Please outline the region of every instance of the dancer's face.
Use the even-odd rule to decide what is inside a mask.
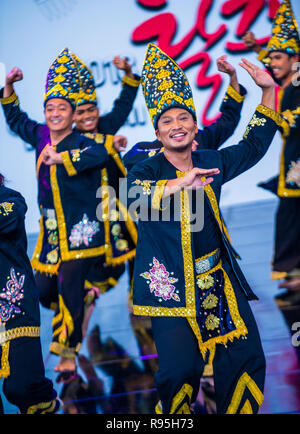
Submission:
[[[156,134],[158,140],[162,142],[163,145],[166,149],[181,152],[191,147],[195,136],[198,130],[197,124],[192,115],[187,110],[179,108],[171,108],[162,114],[159,119]]]
[[[72,128],[73,120],[73,116],[74,116],[72,107],[70,103],[63,99],[59,98],[53,98],[46,102],[44,113],[46,122],[51,132],[52,131],[58,132],[61,131],[65,131]]]
[[[75,110],[74,119],[75,124],[77,129],[83,132],[97,132],[97,128],[99,116],[99,111],[96,105],[91,103],[87,104],[84,104],[80,106]]]
[[[297,69],[293,68],[294,64],[299,61],[299,59],[297,55],[293,56],[289,56],[288,54],[277,51],[270,53],[270,57],[271,61],[270,66],[274,75],[276,79],[281,80],[283,80],[294,74],[295,74]]]

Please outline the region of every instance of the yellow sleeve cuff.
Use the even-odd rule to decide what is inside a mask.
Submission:
[[[133,87],[138,87],[140,83],[140,78],[139,80],[131,78],[126,75],[125,74],[122,80],[122,83],[125,84],[126,84]]]
[[[65,151],[61,153],[62,158],[64,166],[69,176],[73,176],[77,174],[77,172],[72,163],[71,160],[70,156],[69,151]]]
[[[226,92],[229,96],[239,103],[243,102],[245,98],[246,95],[243,96],[238,93],[230,84]]]
[[[277,125],[281,127],[282,125],[283,120],[281,116],[275,111],[261,104],[255,109],[258,111],[258,112],[272,119]]]
[[[10,104],[11,103],[17,100],[18,100],[18,98],[15,92],[13,92],[9,97],[3,98],[0,100],[2,105]]]

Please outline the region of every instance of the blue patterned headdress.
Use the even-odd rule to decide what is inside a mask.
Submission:
[[[68,48],[64,48],[50,66],[47,76],[45,89],[44,104],[45,105],[47,101],[53,98],[61,98],[66,100],[74,107],[76,107],[79,89],[79,82],[80,84],[76,62]]]
[[[72,55],[76,62],[79,78],[79,89],[78,93],[77,106],[93,103],[93,104],[97,105],[97,98],[94,79],[92,73],[88,67],[72,52]]]
[[[267,49],[269,52],[274,51],[280,51],[285,52],[289,54],[300,54],[300,44],[299,33],[297,23],[291,7],[290,0],[284,0],[278,9],[275,18],[273,22],[272,33],[271,39],[268,41]]]
[[[154,127],[156,130],[159,117],[167,110],[171,108],[182,108],[190,112],[196,121],[196,113],[191,89],[188,81],[182,69],[177,65],[175,61],[168,56],[155,45],[149,44],[147,49],[142,72],[142,80],[141,82],[147,107]]]

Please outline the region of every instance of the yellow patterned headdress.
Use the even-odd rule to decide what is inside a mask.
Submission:
[[[147,107],[154,127],[156,130],[158,120],[162,113],[171,108],[177,107],[185,109],[191,113],[196,121],[196,113],[191,90],[189,83],[182,69],[177,65],[175,61],[168,56],[155,45],[149,44],[147,49],[142,72],[142,80],[141,82]]]
[[[76,106],[79,88],[79,80],[76,63],[71,53],[68,48],[64,48],[50,66],[47,76],[45,89],[44,104],[49,100],[53,98],[61,98],[67,100],[74,107]]]
[[[300,54],[300,43],[298,27],[296,20],[291,7],[290,0],[283,0],[283,2],[278,9],[275,18],[273,22],[272,33],[271,39],[269,41],[267,47],[267,51],[280,51],[285,52],[289,54]]]
[[[87,104],[93,103],[93,104],[97,105],[97,98],[94,79],[92,73],[88,67],[73,53],[72,54],[76,62],[79,78],[79,89],[77,102],[77,106]]]

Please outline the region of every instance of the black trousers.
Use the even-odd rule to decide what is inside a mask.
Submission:
[[[265,376],[265,359],[257,327],[248,302],[242,292],[236,295],[240,314],[244,321],[248,330],[248,334],[246,339],[241,338],[230,341],[225,345],[217,343],[213,364],[213,368],[216,399],[217,413],[221,414],[228,413],[257,413],[263,400],[263,392]],[[159,368],[155,375],[155,381],[160,402],[156,410],[165,414],[178,413],[191,413],[191,404],[195,401],[198,394],[201,377],[207,360],[203,359],[199,349],[197,340],[186,318],[180,317],[151,317],[152,329],[158,354]]]
[[[52,324],[53,328],[53,336],[50,350],[54,353],[66,357],[75,357],[82,340],[82,324],[84,316],[84,298],[86,294],[84,287],[90,269],[96,258],[81,259],[62,262],[59,268],[58,275],[49,276],[42,273],[36,273],[36,282],[38,289],[40,302],[45,307],[49,308],[55,305],[55,313]]]
[[[273,270],[280,272],[290,272],[296,268],[300,268],[300,198],[280,198],[279,204],[276,215],[275,244],[273,264]]]
[[[20,337],[10,341],[9,346],[9,353],[8,360],[10,369],[10,373],[8,377],[4,379],[3,386],[3,392],[9,402],[18,407],[21,413],[52,413],[57,410],[58,402],[55,400],[57,395],[50,380],[45,377],[45,375],[40,339],[36,337]],[[0,352],[2,356],[3,347],[0,346]]]

